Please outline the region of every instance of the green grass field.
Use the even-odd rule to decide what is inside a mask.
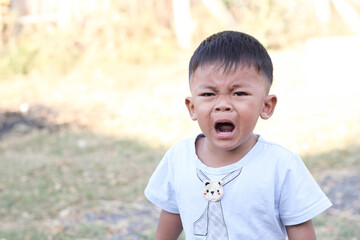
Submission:
[[[100,224],[78,220],[86,213],[90,213],[115,201],[124,206],[132,202],[144,201],[143,190],[157,159],[161,157],[163,150],[149,147],[136,141],[116,139],[96,135],[86,131],[72,131],[68,129],[64,129],[58,132],[39,131],[35,130],[25,135],[16,135],[10,136],[0,142],[1,171],[0,176],[0,210],[1,221],[0,234],[1,239],[48,239],[49,235],[57,239],[81,239],[88,238],[97,239],[107,233],[108,228]],[[68,226],[57,221],[64,218],[76,219]]]

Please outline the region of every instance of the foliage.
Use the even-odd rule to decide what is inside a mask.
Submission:
[[[90,68],[97,66],[111,65],[116,66],[120,61],[135,64],[164,60],[177,52],[176,40],[173,29],[173,21],[171,1],[159,0],[150,1],[109,1],[109,6],[105,10],[100,7],[93,11],[75,16],[72,23],[64,27],[60,28],[48,23],[31,24],[23,26],[20,34],[14,34],[4,46],[0,56],[1,76],[18,75],[28,74],[33,71],[61,75],[79,67]],[[293,1],[265,0],[258,1],[226,0],[224,2],[236,21],[236,25],[232,26],[221,25],[200,1],[192,1],[192,17],[194,22],[193,41],[196,44],[210,34],[229,28],[247,32],[259,38],[270,49],[279,49],[305,41],[308,37],[319,35],[321,26],[316,17],[314,4],[308,1],[300,0]],[[348,33],[347,28],[343,26],[341,22],[331,24],[333,31],[329,34]],[[13,25],[17,24],[14,19]]]
[[[0,74],[3,76],[14,75],[12,74],[19,75],[26,75],[33,67],[33,61],[37,54],[37,50],[33,49],[29,46],[24,44],[20,44],[17,46],[13,46],[9,47],[1,52],[1,57],[2,61],[0,63]]]

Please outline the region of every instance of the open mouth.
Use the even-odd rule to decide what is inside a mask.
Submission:
[[[233,123],[229,122],[218,122],[215,124],[215,128],[217,132],[222,133],[229,133],[233,132],[233,131],[235,127]]]

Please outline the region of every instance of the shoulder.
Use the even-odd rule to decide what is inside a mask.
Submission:
[[[299,156],[299,155],[288,149],[280,144],[269,141],[261,137],[260,136],[258,141],[260,152],[258,153],[261,157],[265,158],[268,163],[272,163],[274,164],[281,169],[285,170],[285,169],[299,166],[303,167],[303,162]]]
[[[281,156],[293,157],[297,157],[298,155],[292,151],[277,143],[269,141],[260,136],[258,140],[258,144],[260,145],[262,150],[266,153],[270,153],[277,154]]]
[[[163,161],[165,161],[172,165],[175,164],[184,164],[184,161],[190,160],[195,158],[196,157],[195,144],[196,137],[190,137],[179,141],[172,145],[166,152],[163,158]]]
[[[195,150],[195,143],[196,137],[190,137],[181,140],[172,145],[168,150],[166,154],[170,155],[173,154],[190,154],[194,152]]]

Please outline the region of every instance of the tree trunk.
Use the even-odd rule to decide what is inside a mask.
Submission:
[[[181,48],[185,49],[189,49],[191,47],[192,35],[192,21],[191,17],[190,0],[173,0],[174,26],[178,44]]]
[[[341,17],[344,21],[349,27],[350,29],[358,35],[360,35],[360,18],[359,16],[352,6],[349,4],[344,0],[332,0],[332,2],[335,8],[340,15]]]

